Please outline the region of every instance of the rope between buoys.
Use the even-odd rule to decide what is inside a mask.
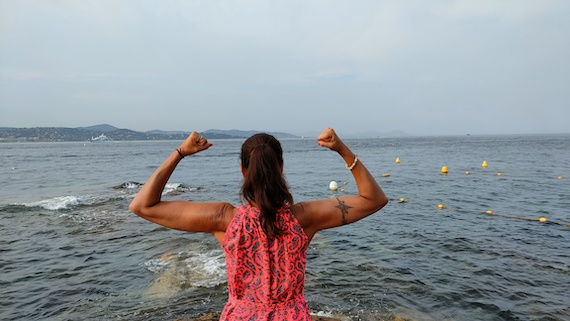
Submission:
[[[539,218],[534,218],[522,217],[513,215],[509,215],[505,214],[495,213],[491,211],[487,211],[486,214],[491,215],[504,217],[509,218],[524,220],[531,221],[535,221],[543,223],[550,223],[557,224],[570,227],[570,223],[553,221],[547,220],[547,219],[543,217]]]

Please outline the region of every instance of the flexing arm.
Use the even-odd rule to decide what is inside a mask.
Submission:
[[[355,179],[358,190],[358,196],[343,196],[332,199],[304,202],[300,203],[295,206],[296,213],[299,213],[298,217],[301,224],[304,228],[307,235],[311,238],[317,231],[352,223],[378,211],[388,203],[388,199],[378,184],[360,160],[355,160],[356,156],[337,136],[333,129],[327,128],[318,138],[318,144],[337,152],[343,159],[348,167],[354,164],[351,171]]]
[[[174,151],[167,159],[151,176],[144,185],[131,203],[129,208],[134,213],[145,219],[169,228],[194,232],[209,232],[214,234],[225,231],[228,214],[233,210],[233,206],[227,203],[202,203],[183,201],[173,201],[169,202],[161,200],[163,190],[171,175],[183,156],[191,155],[207,149],[212,145],[204,138],[194,131],[189,136],[178,149]]]

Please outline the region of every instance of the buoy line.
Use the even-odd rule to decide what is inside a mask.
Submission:
[[[570,223],[563,222],[549,221],[546,217],[534,218],[523,217],[511,215],[496,213],[490,210],[484,212],[489,215],[501,216],[502,217],[511,218],[530,221],[535,221],[543,223],[551,223],[570,227]],[[333,191],[337,191],[339,188],[338,182],[332,180],[329,184],[329,190]],[[437,208],[440,210],[458,210],[455,208],[450,208],[442,204],[437,204]],[[448,167],[444,165],[441,169],[441,174],[445,175],[449,173]],[[407,203],[408,199],[401,197],[395,200],[399,203]],[[481,166],[484,169],[488,168],[488,164],[486,160],[484,160]],[[386,178],[392,176],[385,172],[382,177]],[[398,156],[396,159],[396,164],[400,164],[401,160]],[[499,177],[503,175],[501,172],[494,174]],[[556,177],[559,180],[563,179],[563,176],[560,175]],[[466,170],[465,175],[469,175],[472,173]],[[345,192],[343,188],[339,191]],[[344,185],[348,184],[344,181]]]
[[[546,217],[534,218],[522,217],[513,215],[509,215],[505,214],[495,213],[491,210],[484,212],[489,215],[499,216],[504,217],[517,219],[531,221],[536,221],[542,223],[552,223],[570,227],[570,223],[551,221],[549,221]]]
[[[457,208],[452,208],[448,207],[443,204],[437,204],[437,208],[440,210],[449,210],[454,211],[459,209]]]
[[[489,215],[499,216],[503,217],[523,220],[540,222],[541,223],[550,223],[570,227],[570,223],[553,221],[548,220],[546,217],[534,218],[524,217],[512,215],[503,214],[499,213],[495,213],[491,210],[487,210],[485,213]],[[457,208],[450,208],[440,203],[441,204],[437,204],[437,208],[440,210],[457,210]],[[402,197],[398,199],[397,198],[398,203],[406,203],[409,201],[408,200]]]

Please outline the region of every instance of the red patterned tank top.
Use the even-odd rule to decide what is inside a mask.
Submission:
[[[308,307],[304,297],[304,282],[306,263],[306,252],[309,241],[303,229],[292,213],[289,205],[285,205],[278,211],[276,223],[283,233],[270,241],[263,230],[260,220],[260,211],[256,208],[249,205],[238,206],[238,212],[229,225],[222,245],[225,251],[228,282],[229,298],[221,316],[221,320],[311,320]]]

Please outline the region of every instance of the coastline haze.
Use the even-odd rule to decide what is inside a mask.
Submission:
[[[107,123],[137,131],[203,131],[214,128],[282,132],[297,134],[319,132],[330,126],[346,137],[361,132],[387,133],[399,131],[412,135],[518,134],[567,133],[570,116],[570,43],[567,36],[570,32],[570,3],[562,1],[408,2],[404,5],[387,2],[293,2],[253,1],[242,3],[123,1],[78,2],[60,1],[47,2],[24,0],[0,2],[0,105],[0,127],[79,127]]]

